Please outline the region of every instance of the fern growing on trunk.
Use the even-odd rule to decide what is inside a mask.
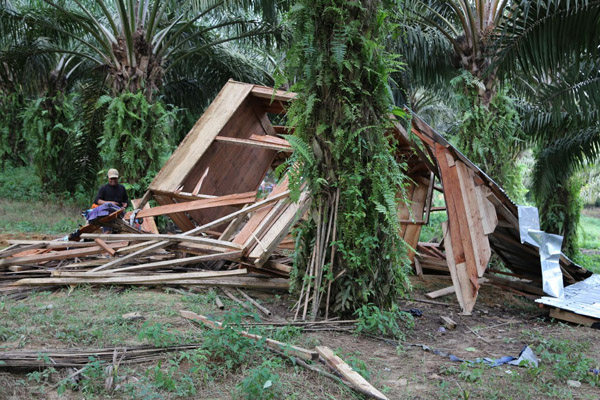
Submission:
[[[30,102],[23,113],[23,131],[28,143],[29,152],[32,156],[36,172],[46,191],[57,194],[61,194],[65,192],[74,193],[80,186],[77,171],[77,160],[79,156],[77,149],[77,144],[81,136],[80,128],[81,124],[77,117],[74,101],[74,95],[65,95],[59,93],[52,97],[40,97]]]
[[[101,96],[96,105],[97,109],[107,105],[107,109],[103,123],[103,135],[98,145],[104,166],[108,168],[117,168],[130,190],[130,196],[139,196],[143,193],[170,153],[171,148],[169,140],[176,114],[174,110],[169,110],[159,101],[149,102],[142,91],[135,93],[126,93],[113,97],[107,95]]]
[[[294,31],[294,46],[288,54],[288,78],[295,83],[291,89],[299,94],[288,112],[289,125],[295,129],[294,136],[287,137],[295,150],[289,162],[292,193],[297,196],[302,188],[311,192],[309,217],[296,232],[297,242],[295,265],[295,274],[301,281],[302,288],[296,315],[303,309],[302,317],[306,318],[308,311],[314,319],[324,304],[327,315],[331,306],[333,312],[348,314],[364,304],[372,303],[382,308],[389,308],[409,286],[405,244],[400,237],[397,207],[405,178],[394,156],[392,145],[386,134],[390,127],[389,115],[392,109],[388,80],[389,73],[399,66],[382,45],[389,26],[383,2],[375,0],[353,2],[342,0],[299,0],[290,15]]]

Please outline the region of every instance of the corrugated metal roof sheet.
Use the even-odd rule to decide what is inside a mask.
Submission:
[[[560,298],[552,297],[543,297],[536,300],[536,302],[569,311],[577,314],[600,319],[600,274],[594,274],[588,278],[564,288],[564,297]]]

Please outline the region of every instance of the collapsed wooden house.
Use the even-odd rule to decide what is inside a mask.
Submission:
[[[229,81],[188,134],[155,178],[138,206],[137,217],[146,218],[167,214],[183,233],[179,235],[112,235],[113,240],[129,240],[124,249],[116,249],[124,256],[90,263],[95,268],[82,272],[88,281],[118,273],[135,273],[209,261],[211,269],[235,268],[263,276],[286,278],[290,271],[286,250],[294,247],[288,231],[309,205],[310,197],[305,192],[299,203],[290,202],[285,178],[261,200],[257,196],[266,175],[293,151],[289,143],[279,135],[288,132],[285,126],[273,123],[282,119],[295,94],[261,86]],[[406,165],[407,184],[399,192],[404,192],[409,202],[398,209],[402,237],[411,248],[409,256],[417,274],[423,275],[423,271],[451,275],[454,291],[464,313],[470,313],[475,303],[480,285],[485,281],[522,295],[543,295],[539,250],[530,244],[521,242],[518,208],[495,182],[417,116],[413,115],[409,132],[395,119],[389,133],[396,143],[396,157]],[[449,220],[444,225],[444,237],[440,243],[420,243],[419,239],[423,225],[428,224],[431,212],[446,212]],[[561,255],[560,266],[565,284],[572,284],[589,277],[590,273]],[[163,249],[178,253],[177,259],[168,261],[138,260]],[[487,268],[492,252],[500,258],[509,271]],[[433,207],[433,198],[436,191],[443,193],[446,207]],[[149,208],[147,202],[154,199],[159,206]],[[16,264],[0,259],[0,266]],[[89,234],[88,238],[107,239]]]

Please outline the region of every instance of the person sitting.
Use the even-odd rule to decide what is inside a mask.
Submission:
[[[119,172],[115,169],[108,169],[108,183],[100,187],[100,188],[94,202],[95,204],[100,205],[107,203],[111,203],[125,209],[128,205],[128,196],[125,187],[118,182],[119,178]]]

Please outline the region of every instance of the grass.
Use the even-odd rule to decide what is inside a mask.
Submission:
[[[242,311],[226,298],[222,299],[229,311],[225,313],[217,309],[214,302],[215,294],[213,290],[185,294],[141,288],[92,288],[85,285],[71,289],[38,293],[20,301],[0,299],[0,351],[21,349],[60,348],[94,348],[148,345],[165,346],[176,344],[197,344],[199,349],[173,354],[160,361],[115,367],[92,358],[86,367],[84,376],[77,383],[67,378],[69,370],[50,368],[31,372],[24,377],[17,374],[0,374],[0,398],[7,398],[17,391],[20,398],[44,398],[64,395],[68,397],[150,399],[175,398],[227,398],[244,399],[305,398],[304,382],[310,378],[314,398],[329,398],[322,393],[337,393],[344,398],[357,398],[348,389],[329,380],[314,376],[267,351],[263,344],[241,336],[237,324],[243,319],[257,319],[257,315]],[[210,316],[229,324],[225,330],[205,329],[180,317],[179,309],[186,309]],[[280,329],[245,329],[290,343],[295,343],[300,339],[299,330],[287,327]],[[122,314],[137,312],[144,316],[144,320],[131,321],[124,319]],[[113,385],[105,386],[108,378],[113,379]]]
[[[597,216],[592,215],[584,212],[581,216],[580,223],[578,231],[578,239],[580,247],[584,249],[591,249],[600,250],[600,214]]]
[[[73,205],[50,202],[34,201],[26,201],[6,199],[0,199],[0,233],[34,233],[56,235],[65,235],[72,232],[81,224],[85,224],[85,221],[81,215],[82,208]]]
[[[75,195],[66,194],[62,196],[46,193],[39,179],[35,174],[32,167],[6,167],[0,174],[0,233],[37,233],[61,235],[70,233],[86,221],[81,216],[81,211],[90,205],[93,199],[90,194],[79,193]]]

